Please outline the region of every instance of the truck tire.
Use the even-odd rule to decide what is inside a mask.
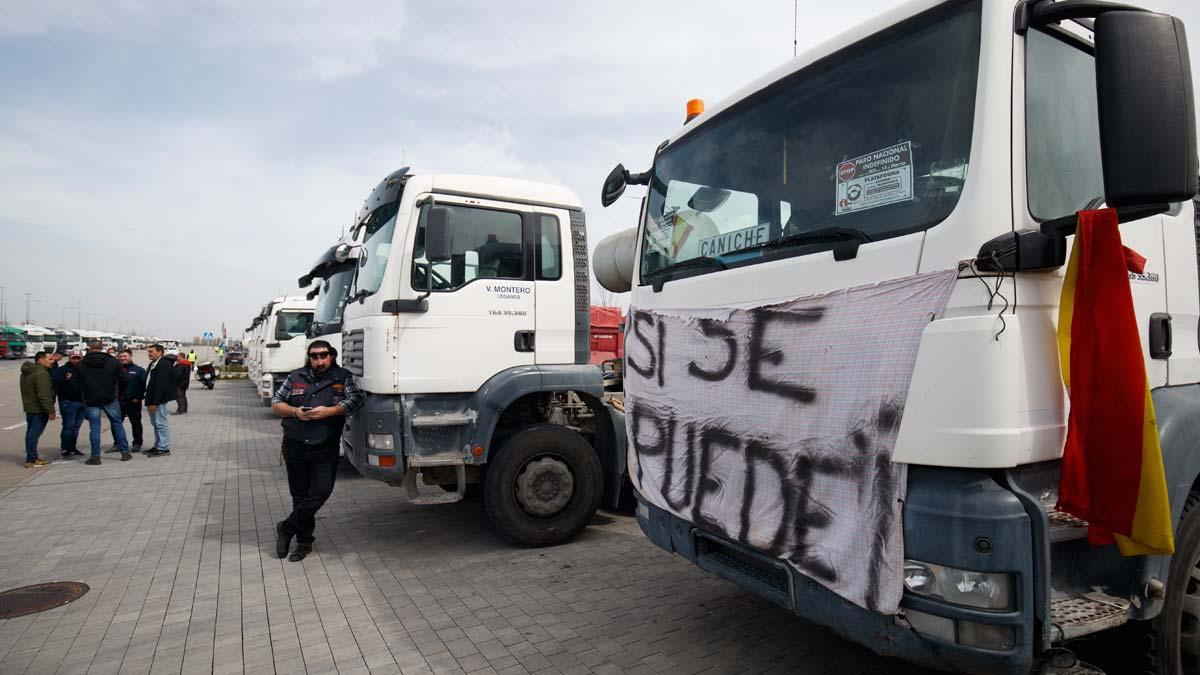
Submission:
[[[524,546],[547,546],[569,541],[590,522],[601,501],[604,479],[599,459],[589,443],[574,431],[552,424],[540,424],[526,428],[509,438],[489,464],[483,483],[483,501],[489,519],[501,536],[513,543]]]
[[[1171,560],[1162,611],[1152,621],[1154,672],[1171,675],[1200,673],[1200,507],[1200,493],[1192,492],[1187,499],[1176,535],[1176,551]]]

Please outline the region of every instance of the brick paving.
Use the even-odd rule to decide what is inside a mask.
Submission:
[[[58,579],[90,584],[91,592],[67,607],[0,622],[0,673],[512,673],[654,673],[661,672],[906,673],[905,664],[880,658],[706,574],[648,543],[631,517],[602,513],[576,542],[548,549],[519,549],[504,544],[491,532],[479,501],[419,508],[404,502],[399,489],[363,479],[347,465],[318,521],[316,551],[300,564],[279,560],[273,556],[273,523],[286,515],[290,501],[278,456],[279,426],[246,383],[221,383],[212,393],[194,385],[189,391],[191,414],[171,417],[173,456],[121,463],[109,454],[100,468],[76,462],[56,464],[0,498],[0,590]]]

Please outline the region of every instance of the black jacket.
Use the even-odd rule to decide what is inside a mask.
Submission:
[[[120,377],[119,384],[120,401],[127,402],[144,398],[145,392],[146,370],[131,362],[128,366],[119,366]]]
[[[190,384],[191,366],[184,363],[177,359],[174,364],[174,369],[176,385],[177,389],[182,390],[186,390]]]
[[[147,369],[145,388],[145,395],[143,403],[147,405],[162,405],[176,399],[176,387],[173,362],[162,356],[151,368]]]
[[[75,365],[68,363],[51,370],[51,376],[56,396],[59,401],[82,402],[83,397],[78,370]]]
[[[275,398],[284,398],[281,394],[286,393],[286,402],[295,407],[335,406],[340,404],[347,398],[347,383],[353,378],[349,371],[338,366],[330,367],[318,378],[308,366],[291,372]],[[281,423],[285,437],[310,446],[330,446],[337,447],[346,417],[338,415],[315,421],[306,421],[295,418],[284,418]]]
[[[117,401],[118,389],[118,370],[119,364],[115,357],[103,352],[88,352],[84,357],[78,367],[81,390],[85,404],[90,407],[102,407]]]

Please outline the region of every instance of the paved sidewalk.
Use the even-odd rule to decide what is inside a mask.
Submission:
[[[273,523],[286,515],[290,502],[282,467],[278,465],[279,426],[246,383],[222,382],[212,393],[194,385],[189,391],[190,415],[171,417],[173,456],[120,462],[106,454],[101,468],[76,462],[54,465],[0,498],[0,590],[46,581],[82,581],[92,590],[72,605],[0,623],[0,673],[301,673],[556,672],[589,673],[715,672],[906,673],[904,664],[879,658],[708,575],[648,543],[631,517],[601,514],[576,542],[549,549],[510,548],[491,532],[479,502],[417,508],[404,502],[398,489],[361,478],[346,464],[318,523],[316,551],[300,564],[279,560],[273,556]]]

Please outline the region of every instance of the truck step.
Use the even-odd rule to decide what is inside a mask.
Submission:
[[[418,455],[411,455],[407,458],[409,467],[450,466],[457,466],[465,464],[465,459],[461,454],[455,453],[438,453],[440,454]]]
[[[1119,626],[1127,622],[1130,601],[1102,593],[1098,591],[1086,594],[1062,593],[1054,590],[1051,603],[1052,641],[1057,643]]]
[[[1051,543],[1055,543],[1085,538],[1087,533],[1088,522],[1063,512],[1048,509],[1047,514],[1049,522],[1049,538]]]
[[[469,425],[474,421],[474,417],[465,414],[457,413],[445,413],[440,414],[417,416],[410,417],[410,427],[419,428],[463,426]]]

